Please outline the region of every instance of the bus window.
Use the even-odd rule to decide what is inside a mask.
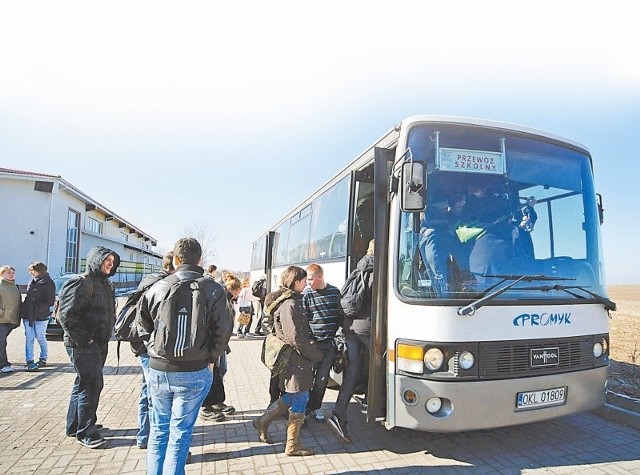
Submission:
[[[259,240],[254,243],[252,251],[251,260],[251,270],[264,270],[266,263],[266,236]]]
[[[273,251],[273,266],[284,265],[288,264],[288,250],[289,224],[288,220],[278,226],[275,231]]]
[[[290,223],[288,243],[287,263],[299,263],[308,261],[309,245],[309,229],[311,221],[311,212],[312,206],[308,205],[290,219]]]
[[[346,253],[346,238],[348,211],[348,193],[349,181],[346,177],[313,201],[313,216],[311,222],[309,260],[317,260],[344,257]]]

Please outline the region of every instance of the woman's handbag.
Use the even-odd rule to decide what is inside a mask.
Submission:
[[[291,355],[295,351],[293,347],[284,342],[273,333],[269,333],[264,340],[262,349],[261,360],[271,371],[273,375],[279,374],[287,368]]]
[[[237,320],[237,322],[241,325],[248,325],[251,321],[251,315],[247,313],[242,312],[238,315]]]

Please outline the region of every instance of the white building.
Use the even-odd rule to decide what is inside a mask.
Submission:
[[[132,285],[141,279],[142,274],[151,272],[161,266],[162,256],[155,252],[156,240],[139,228],[113,212],[59,176],[10,169],[0,168],[0,265],[8,264],[16,268],[16,284],[26,285],[31,277],[26,268],[32,261],[40,261],[46,264],[51,276],[84,271],[85,259],[89,249],[100,244],[118,253],[121,258],[118,274],[111,279],[118,286]]]

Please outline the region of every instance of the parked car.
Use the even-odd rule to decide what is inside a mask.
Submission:
[[[58,300],[59,294],[64,284],[69,280],[80,275],[81,274],[66,274],[53,278],[53,281],[55,285],[56,299],[54,305],[55,309]],[[63,334],[63,330],[59,322],[55,318],[53,314],[49,318],[49,322],[47,327],[46,334],[48,336],[60,336]]]
[[[52,279],[55,285],[56,293],[56,300],[54,304],[55,309],[59,294],[64,284],[71,279],[79,276],[82,274],[73,273],[65,274]],[[64,333],[62,327],[52,314],[49,318],[48,326],[46,332],[46,336],[60,336]],[[137,286],[131,287],[123,287],[115,289],[115,293],[116,297],[121,297],[124,301],[131,293],[135,292]]]

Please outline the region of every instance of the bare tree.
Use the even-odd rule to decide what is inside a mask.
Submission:
[[[202,248],[202,263],[204,267],[212,263],[216,256],[216,249],[217,231],[213,225],[207,221],[199,221],[191,225],[187,226],[183,229],[183,237],[191,237],[197,239]]]

